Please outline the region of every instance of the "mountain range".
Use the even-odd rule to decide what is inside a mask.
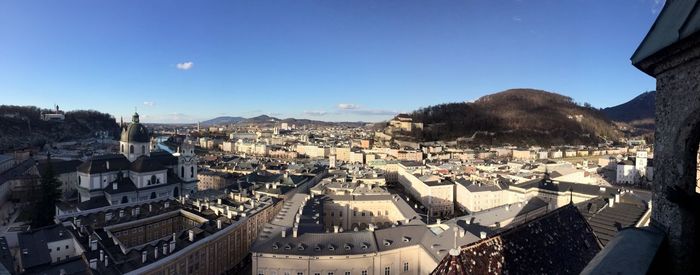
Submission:
[[[360,122],[331,122],[314,120],[290,118],[282,119],[266,115],[261,115],[255,117],[247,118],[239,117],[223,116],[200,122],[200,126],[227,125],[234,124],[243,126],[248,125],[273,126],[279,123],[287,123],[290,125],[303,126],[307,125],[324,126],[342,125],[349,126],[361,126],[366,123]]]

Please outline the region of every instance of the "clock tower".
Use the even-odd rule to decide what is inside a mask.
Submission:
[[[174,155],[178,158],[177,173],[178,177],[183,181],[183,194],[188,194],[193,192],[196,190],[197,178],[197,160],[196,156],[194,152],[194,146],[187,144],[183,144]]]

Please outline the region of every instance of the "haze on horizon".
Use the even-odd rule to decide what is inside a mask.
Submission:
[[[487,94],[513,88],[535,88],[563,94],[600,108],[617,105],[655,87],[655,81],[632,66],[629,59],[664,4],[658,0],[612,1],[530,1],[526,0],[494,1],[254,1],[215,1],[206,4],[189,1],[36,1],[0,0],[0,104],[37,106],[47,109],[57,103],[63,110],[92,109],[128,119],[137,107],[143,122],[190,123],[220,116],[251,117],[264,114],[281,118],[291,117],[330,121],[382,121],[398,113],[440,103],[470,101]]]

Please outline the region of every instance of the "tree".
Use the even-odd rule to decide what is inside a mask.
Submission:
[[[57,179],[51,163],[50,155],[47,156],[47,167],[45,171],[41,176],[40,185],[41,194],[39,200],[35,203],[32,218],[32,226],[37,227],[42,227],[56,223],[54,221],[56,209],[56,205],[61,195],[61,189],[60,191],[61,182]]]

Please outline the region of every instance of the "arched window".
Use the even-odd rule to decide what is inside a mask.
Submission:
[[[192,165],[190,168],[191,176],[189,177],[194,177],[194,168]]]
[[[123,196],[121,202],[122,204],[127,203],[128,203],[128,198],[127,196]]]
[[[124,146],[122,143],[121,147],[121,151],[119,152],[124,153]]]
[[[130,145],[130,154],[133,154],[134,152],[134,146],[132,145]]]
[[[185,166],[181,167],[181,172],[180,175],[181,173],[181,178],[185,178],[184,177],[185,170],[184,167]]]
[[[155,175],[152,175],[151,177],[150,184],[155,184],[157,179]]]

